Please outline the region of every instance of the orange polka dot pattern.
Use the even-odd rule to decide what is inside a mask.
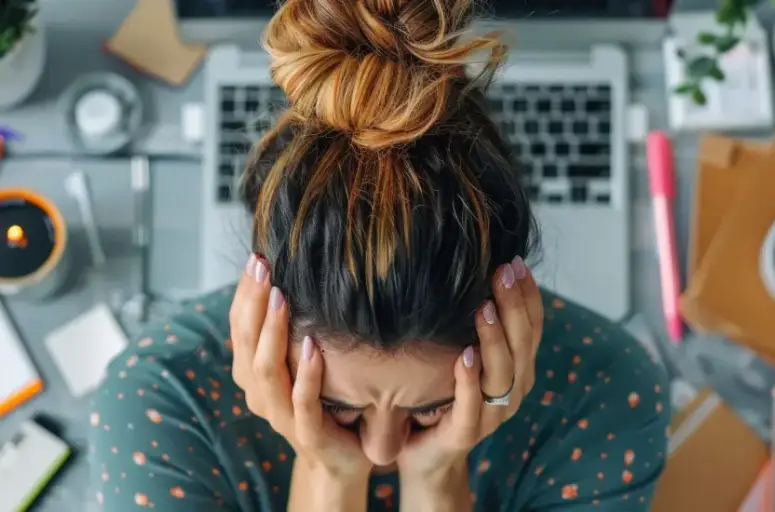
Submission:
[[[229,309],[234,290],[233,286],[186,305],[184,312],[167,323],[153,326],[110,365],[106,381],[96,394],[90,418],[91,460],[94,503],[108,512],[134,512],[147,509],[167,512],[188,511],[278,512],[286,510],[294,453],[286,441],[247,409],[243,394],[231,380],[231,345],[227,342]],[[647,512],[656,481],[664,467],[670,413],[665,375],[642,347],[617,326],[557,296],[544,292],[546,313],[544,335],[536,360],[537,382],[515,416],[469,454],[471,504],[474,511],[588,511]],[[368,511],[397,510],[401,498],[397,475],[371,476]]]

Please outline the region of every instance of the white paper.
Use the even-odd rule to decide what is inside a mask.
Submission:
[[[9,398],[11,395],[38,380],[39,376],[30,359],[18,335],[14,329],[6,312],[0,303],[0,403]]]
[[[109,308],[104,304],[98,304],[89,311],[51,333],[45,339],[46,347],[57,366],[72,395],[76,397],[80,397],[96,389],[104,378],[108,363],[129,345],[126,337]]]

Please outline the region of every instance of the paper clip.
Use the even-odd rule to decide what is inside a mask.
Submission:
[[[23,140],[22,134],[15,130],[14,130],[7,126],[0,126],[0,138],[1,138],[7,141],[19,141]]]

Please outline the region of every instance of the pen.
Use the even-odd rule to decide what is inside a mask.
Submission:
[[[646,142],[647,162],[654,217],[659,262],[662,303],[668,335],[675,344],[682,340],[682,325],[678,308],[678,300],[680,292],[680,283],[675,236],[673,203],[676,187],[671,148],[669,139],[663,132],[653,131],[648,136]]]

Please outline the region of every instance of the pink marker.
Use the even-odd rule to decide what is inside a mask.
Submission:
[[[676,185],[670,141],[663,132],[655,131],[649,134],[646,141],[647,161],[654,216],[660,271],[660,278],[663,307],[667,331],[672,341],[678,344],[682,339],[682,324],[679,312],[678,303],[680,292],[680,280],[675,237],[673,203],[675,197]]]

